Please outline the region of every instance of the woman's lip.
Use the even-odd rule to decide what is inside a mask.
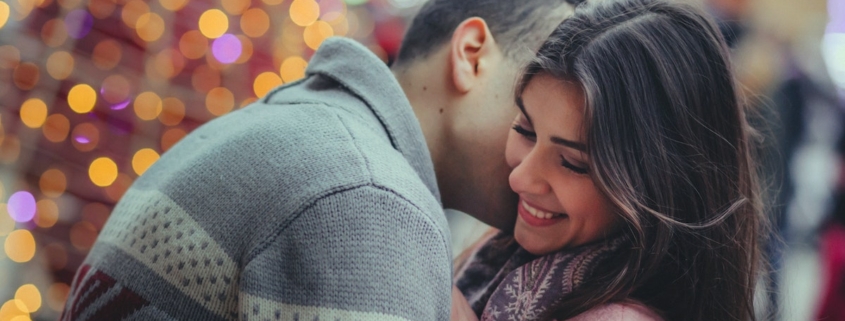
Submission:
[[[555,217],[549,219],[545,219],[536,217],[529,213],[527,209],[523,205],[524,200],[521,199],[518,206],[518,213],[520,218],[528,224],[535,227],[543,227],[551,225],[556,223],[568,217],[567,215],[563,215]],[[530,206],[543,211],[547,211],[530,203],[529,202],[529,206]]]

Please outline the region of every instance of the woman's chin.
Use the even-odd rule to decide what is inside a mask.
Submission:
[[[554,244],[552,241],[560,242],[560,239],[550,239],[532,232],[520,225],[526,223],[518,221],[514,229],[514,238],[520,246],[531,254],[540,256],[555,252],[563,248],[564,246],[560,244]]]

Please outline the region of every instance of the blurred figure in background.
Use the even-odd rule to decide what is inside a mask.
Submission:
[[[845,320],[845,132],[842,133],[837,145],[837,181],[833,195],[833,206],[829,216],[821,230],[821,242],[819,251],[822,263],[822,273],[821,296],[817,308],[816,321],[828,321]]]

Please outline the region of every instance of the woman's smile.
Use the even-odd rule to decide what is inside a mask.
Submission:
[[[557,213],[546,210],[528,203],[525,199],[521,199],[518,208],[519,217],[529,225],[536,227],[543,227],[552,225],[567,218],[568,216],[562,213]]]

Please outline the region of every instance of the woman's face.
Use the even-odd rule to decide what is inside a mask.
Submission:
[[[613,212],[609,200],[598,190],[590,176],[591,170],[584,140],[584,93],[578,84],[560,81],[550,76],[541,74],[534,77],[523,92],[521,110],[508,137],[506,149],[506,161],[512,169],[509,179],[510,186],[520,196],[514,233],[515,238],[523,248],[537,256],[599,240],[616,231],[620,220]]]

